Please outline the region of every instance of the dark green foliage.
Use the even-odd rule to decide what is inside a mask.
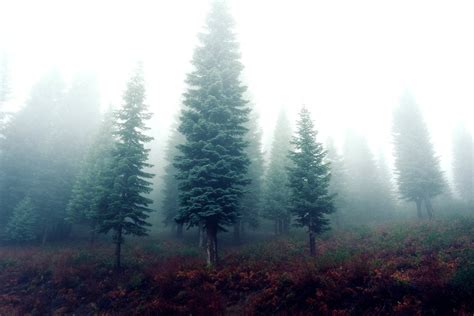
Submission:
[[[289,229],[291,217],[288,208],[289,194],[288,181],[286,169],[290,164],[288,157],[288,153],[291,148],[292,129],[286,112],[281,111],[279,115],[276,123],[270,155],[270,163],[265,175],[263,195],[263,217],[273,221],[275,225],[275,234],[287,233]]]
[[[315,255],[314,242],[314,234],[320,233],[326,229],[329,223],[327,215],[334,211],[334,196],[329,193],[330,180],[331,176],[329,163],[325,162],[326,153],[321,143],[316,142],[317,132],[314,127],[309,111],[305,107],[300,112],[296,135],[292,138],[292,144],[295,148],[289,154],[292,164],[288,169],[288,175],[290,191],[290,208],[296,219],[296,223],[301,226],[307,227],[310,235],[310,251],[311,255]]]
[[[9,241],[18,242],[27,242],[32,241],[36,239],[38,234],[37,227],[38,216],[35,210],[31,200],[28,196],[22,199],[15,208],[12,215],[7,224],[5,230],[5,239]]]
[[[453,171],[455,187],[457,192],[463,201],[471,204],[471,207],[474,207],[474,141],[472,136],[464,126],[459,126],[455,132],[453,143]]]
[[[98,232],[103,233],[114,232],[114,241],[117,245],[116,252],[116,268],[120,268],[121,245],[124,235],[146,236],[150,224],[145,220],[149,217],[148,213],[153,211],[148,207],[153,201],[143,195],[150,193],[152,183],[147,180],[154,176],[144,170],[152,166],[147,163],[149,150],[145,148],[145,144],[153,139],[143,133],[148,129],[144,121],[151,117],[144,102],[145,98],[145,91],[142,65],[140,64],[129,81],[123,98],[124,102],[123,107],[115,112],[115,124],[113,133],[116,138],[116,142],[112,152],[111,169],[104,171],[101,189],[102,199],[97,203],[100,211],[97,215],[98,225]]]
[[[400,106],[394,111],[393,122],[393,130],[395,165],[399,192],[402,199],[416,202],[418,209],[418,216],[422,217],[421,208],[421,204],[425,203],[428,216],[433,218],[433,210],[431,204],[431,199],[436,196],[442,193],[445,185],[443,175],[440,169],[439,159],[435,154],[427,127],[423,120],[422,114],[412,95],[406,93],[402,96]]]
[[[246,177],[249,160],[245,152],[247,144],[245,138],[249,110],[243,96],[246,89],[239,80],[243,67],[239,60],[238,44],[232,29],[234,23],[224,1],[215,1],[207,21],[206,32],[200,35],[201,45],[196,48],[192,62],[195,69],[187,76],[188,91],[184,94],[184,103],[179,130],[185,137],[185,143],[179,146],[180,153],[176,158],[176,167],[178,171],[181,209],[177,220],[191,226],[203,224],[209,235],[208,242],[211,246],[212,253],[209,264],[217,264],[216,232],[225,230],[225,226],[234,224],[238,217],[239,202],[244,192],[243,187],[249,183]]]

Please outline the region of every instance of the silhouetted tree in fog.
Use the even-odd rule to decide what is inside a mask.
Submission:
[[[163,192],[162,209],[164,217],[162,222],[167,226],[171,226],[176,231],[176,235],[178,238],[182,238],[183,228],[183,223],[176,222],[176,219],[179,213],[179,186],[178,179],[176,178],[178,171],[174,164],[174,159],[179,153],[177,146],[184,142],[184,136],[179,132],[177,124],[173,124],[170,137],[168,141],[165,157],[167,164],[164,170],[163,181]]]
[[[248,144],[246,152],[250,160],[247,176],[251,181],[245,188],[245,192],[240,202],[239,212],[240,216],[237,222],[234,226],[234,237],[236,241],[240,241],[240,233],[244,231],[245,227],[257,228],[259,222],[259,218],[261,205],[262,185],[264,170],[264,166],[263,155],[261,145],[262,132],[259,126],[257,113],[252,108],[247,125],[248,131],[246,135],[246,140]]]
[[[289,197],[288,178],[286,168],[290,165],[291,161],[288,157],[288,153],[291,148],[292,129],[286,112],[281,111],[279,115],[276,123],[270,155],[270,161],[269,166],[265,174],[263,197],[263,217],[264,217],[274,222],[276,234],[288,233],[291,221],[291,217],[288,206]]]
[[[98,217],[102,210],[106,209],[108,202],[105,196],[113,183],[108,177],[112,164],[112,157],[115,141],[113,134],[113,117],[111,112],[107,112],[104,116],[101,126],[91,145],[85,158],[81,165],[81,170],[74,185],[71,198],[68,204],[67,211],[67,218],[72,223],[77,223],[89,226],[91,230],[90,241],[92,244],[95,239]]]
[[[462,200],[468,203],[472,206],[474,205],[474,141],[472,135],[464,126],[460,126],[455,131],[453,139],[453,169],[454,181],[457,193],[458,193]]]
[[[329,138],[326,143],[326,160],[330,163],[331,171],[331,177],[329,189],[330,194],[334,194],[334,200],[335,212],[330,216],[331,220],[334,224],[338,226],[342,225],[347,214],[347,198],[348,198],[347,194],[346,171],[345,169],[343,157],[339,154],[333,139]]]
[[[98,221],[98,232],[103,233],[113,232],[113,238],[116,245],[115,258],[115,269],[121,269],[121,248],[125,235],[146,236],[148,231],[147,227],[152,225],[145,220],[149,217],[148,213],[153,211],[148,207],[153,201],[143,195],[150,193],[152,184],[149,180],[154,176],[144,170],[152,166],[147,163],[149,150],[145,148],[145,144],[151,141],[152,137],[147,136],[144,132],[149,129],[144,122],[152,117],[145,104],[145,91],[142,65],[140,63],[129,81],[123,98],[124,106],[115,112],[115,121],[113,133],[116,138],[116,142],[112,152],[112,163],[111,168],[105,177],[109,177],[114,186],[107,193],[106,199],[107,203],[105,208],[101,208],[97,217]]]
[[[314,256],[316,253],[315,236],[328,228],[329,221],[327,215],[334,211],[334,196],[329,193],[329,188],[331,175],[330,170],[330,164],[325,161],[326,153],[321,143],[316,141],[317,132],[314,127],[309,111],[305,107],[300,112],[296,135],[292,138],[292,143],[295,149],[290,152],[289,157],[293,163],[288,169],[288,175],[290,191],[290,209],[295,215],[297,224],[308,228],[310,255]]]
[[[347,197],[347,205],[346,220],[350,223],[358,223],[377,222],[385,218],[385,209],[391,198],[388,192],[384,191],[380,180],[379,172],[377,165],[366,138],[354,131],[347,131],[344,147],[344,160],[346,169]]]
[[[422,204],[425,204],[427,213],[429,218],[433,218],[434,214],[431,199],[443,192],[444,182],[443,175],[440,169],[439,159],[435,154],[427,127],[423,119],[421,111],[411,94],[406,93],[402,96],[400,106],[394,111],[393,120],[393,135],[394,145],[395,167],[399,192],[402,199],[415,202],[417,207],[418,218],[422,218]]]
[[[215,1],[212,6],[212,10],[207,19],[206,32],[200,35],[201,44],[196,48],[192,63],[195,68],[187,77],[188,89],[184,96],[184,103],[179,130],[185,137],[185,143],[179,146],[180,152],[175,165],[179,171],[180,189],[180,213],[177,220],[192,226],[203,225],[207,233],[207,243],[208,265],[213,266],[218,263],[217,242],[217,232],[225,230],[225,226],[233,225],[239,217],[239,203],[244,191],[244,186],[249,183],[246,177],[249,160],[246,153],[246,143],[245,138],[249,109],[243,97],[246,87],[241,83],[240,76],[243,66],[239,60],[239,47],[232,29],[234,23],[224,1]]]

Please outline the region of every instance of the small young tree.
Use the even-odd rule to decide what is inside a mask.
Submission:
[[[192,62],[195,68],[187,77],[188,89],[184,96],[184,103],[179,130],[185,137],[185,142],[179,147],[180,153],[176,158],[176,167],[179,171],[178,175],[180,194],[180,212],[177,220],[191,226],[203,225],[207,234],[208,266],[214,266],[218,263],[217,240],[217,232],[225,230],[225,226],[233,225],[239,216],[239,203],[244,191],[243,187],[248,184],[246,177],[249,160],[245,152],[247,144],[244,138],[247,131],[245,124],[247,123],[249,110],[243,97],[246,87],[242,85],[240,77],[243,67],[239,59],[238,44],[232,31],[233,21],[224,1],[215,1],[207,21],[207,32],[200,35],[201,45],[196,50]]]
[[[147,162],[149,150],[145,148],[145,144],[153,139],[143,133],[148,129],[143,122],[151,117],[144,102],[145,98],[145,91],[142,64],[140,64],[129,81],[124,96],[124,106],[115,112],[115,120],[114,134],[116,138],[116,144],[112,154],[112,168],[104,174],[105,182],[113,182],[113,186],[110,190],[103,186],[104,196],[105,201],[99,202],[100,212],[98,216],[98,232],[103,233],[114,232],[113,237],[116,245],[115,258],[115,269],[121,269],[121,248],[125,235],[145,236],[150,225],[146,220],[149,216],[148,213],[152,211],[148,206],[153,202],[143,194],[150,194],[152,182],[146,180],[154,176],[143,169],[151,167]]]
[[[292,211],[296,217],[297,224],[308,228],[310,255],[314,257],[316,253],[315,236],[326,229],[329,223],[327,215],[334,211],[334,196],[329,193],[330,180],[331,176],[329,163],[325,162],[326,153],[321,144],[316,141],[317,132],[311,119],[310,113],[305,107],[300,111],[297,132],[292,141],[294,148],[288,156],[294,164],[288,168],[289,184],[291,194],[290,205]]]
[[[5,239],[11,241],[20,243],[33,241],[37,238],[38,228],[38,218],[31,200],[28,196],[22,199],[15,208],[12,215],[6,226],[5,233]]]
[[[425,204],[428,216],[431,220],[434,215],[431,199],[436,196],[442,193],[445,184],[442,172],[440,168],[439,159],[435,154],[434,150],[426,124],[424,123],[421,111],[411,94],[406,93],[402,96],[400,106],[394,111],[393,122],[394,151],[396,173],[399,192],[402,199],[415,202],[417,207],[418,218],[422,218],[422,203]]]

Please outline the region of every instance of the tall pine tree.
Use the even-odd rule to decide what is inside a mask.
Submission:
[[[200,35],[201,45],[196,48],[193,59],[194,70],[187,77],[188,89],[184,96],[184,103],[179,130],[185,137],[185,142],[179,147],[180,151],[175,165],[178,170],[181,209],[177,220],[191,226],[203,225],[207,234],[207,243],[208,265],[213,266],[218,263],[217,240],[217,232],[225,230],[225,226],[233,225],[239,217],[239,202],[244,192],[243,187],[249,183],[245,176],[250,162],[245,152],[247,144],[245,138],[249,110],[243,97],[246,87],[242,85],[240,77],[243,66],[239,60],[238,44],[232,31],[234,23],[224,1],[215,1],[212,6],[212,10],[207,20],[206,32]]]
[[[278,235],[288,232],[290,226],[291,218],[288,206],[289,197],[288,178],[286,168],[291,164],[288,154],[291,148],[292,129],[286,112],[282,110],[279,115],[276,123],[270,155],[270,162],[267,171],[266,169],[263,193],[263,217],[274,222],[275,233]]]
[[[398,189],[402,199],[415,202],[417,207],[418,218],[422,218],[422,204],[424,203],[429,219],[433,218],[434,214],[431,199],[443,192],[444,182],[443,175],[440,168],[439,159],[435,154],[433,146],[431,143],[428,129],[423,119],[421,111],[415,101],[414,97],[409,93],[405,93],[402,97],[399,107],[395,109],[393,117],[393,134],[395,165],[395,171],[397,178]]]
[[[107,203],[101,203],[98,217],[98,232],[103,233],[113,232],[114,243],[116,244],[115,257],[115,269],[121,269],[121,248],[125,235],[146,236],[150,224],[145,220],[149,217],[148,213],[153,211],[148,207],[153,201],[143,195],[150,193],[152,184],[149,180],[154,176],[144,170],[152,166],[147,163],[149,150],[145,148],[145,144],[153,139],[143,133],[148,129],[144,122],[152,117],[148,112],[145,103],[145,92],[143,72],[143,68],[140,63],[129,81],[123,98],[124,106],[115,112],[114,136],[116,137],[116,143],[112,153],[112,165],[110,170],[103,175],[114,185],[105,197]]]
[[[329,192],[335,196],[334,200],[335,212],[331,216],[331,221],[338,227],[343,225],[347,215],[348,199],[346,176],[346,171],[344,161],[342,155],[340,155],[333,139],[329,138],[326,142],[326,152],[327,150],[326,160],[330,163],[331,169],[331,179],[329,188]]]
[[[331,176],[330,169],[330,164],[325,161],[326,152],[323,148],[322,144],[316,141],[317,132],[311,119],[310,113],[305,107],[300,111],[296,134],[293,138],[292,143],[295,149],[290,152],[289,156],[293,164],[288,168],[289,184],[291,195],[290,204],[290,208],[295,215],[297,224],[308,228],[310,256],[315,256],[316,252],[315,236],[326,229],[329,223],[327,215],[334,211],[334,196],[329,193],[330,180]]]

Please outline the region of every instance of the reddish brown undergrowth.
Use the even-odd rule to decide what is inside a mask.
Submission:
[[[125,253],[126,267],[120,274],[114,273],[112,267],[111,249],[106,245],[91,249],[86,247],[80,249],[60,247],[46,248],[22,248],[0,247],[0,315],[46,314],[107,315],[179,314],[208,315],[305,315],[309,314],[330,315],[471,315],[474,310],[474,222],[464,219],[458,221],[394,225],[372,229],[361,229],[331,233],[318,242],[319,255],[315,260],[306,256],[305,242],[295,237],[290,240],[276,240],[231,250],[225,254],[220,267],[212,270],[206,268],[199,250],[175,243],[150,241],[143,246],[128,246]]]

